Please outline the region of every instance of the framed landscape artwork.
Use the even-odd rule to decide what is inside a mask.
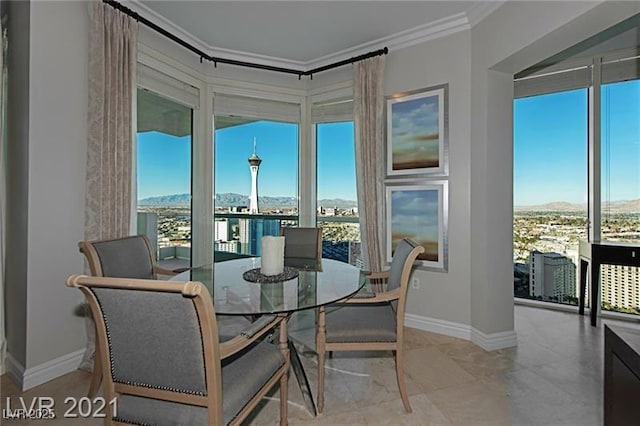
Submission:
[[[445,176],[448,172],[448,84],[411,92],[395,94],[388,97],[386,102],[387,126],[387,176],[416,175],[434,175]]]
[[[447,256],[448,252],[447,245],[448,181],[431,181],[426,183],[406,185],[387,185],[386,190],[387,246],[387,260],[390,261],[396,246],[403,238],[408,237],[426,249],[418,258],[423,268],[433,270],[447,272],[448,263]]]

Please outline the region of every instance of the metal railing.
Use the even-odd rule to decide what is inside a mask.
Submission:
[[[298,226],[298,216],[290,214],[256,214],[228,212],[215,212],[214,217],[214,261],[222,261],[235,258],[260,255],[260,245],[261,237],[267,235],[280,235],[281,227]],[[323,257],[338,260],[363,267],[359,228],[359,220],[358,216],[338,215],[325,215],[317,217],[317,226],[323,227]],[[191,256],[191,248],[187,245],[164,245],[158,238],[158,228],[167,218],[174,219],[173,215],[164,218],[161,214],[149,212],[138,212],[139,231],[147,235],[156,249],[158,260],[164,262],[189,261]],[[170,243],[172,235],[164,235],[165,241],[168,237]]]

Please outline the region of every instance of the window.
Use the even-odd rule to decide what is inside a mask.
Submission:
[[[214,213],[214,262],[242,256],[260,256],[261,237],[267,235],[280,235],[280,227],[297,225],[298,219],[298,135],[299,105],[291,103],[218,94],[214,98]]]
[[[601,203],[601,239],[613,241],[640,242],[640,80],[632,80],[602,85],[601,94]]]
[[[356,187],[354,125],[353,121],[320,123],[315,126],[316,131],[317,193],[317,225],[323,228],[323,257],[363,266],[360,253],[360,232],[357,206]]]
[[[514,104],[514,296],[562,303],[577,304],[576,267],[578,260],[578,241],[587,238],[587,89],[579,89],[571,91],[541,95],[517,99]]]
[[[640,243],[640,118],[640,80],[632,80],[603,84],[601,88],[601,240]],[[640,268],[608,265],[603,265],[601,275],[602,301],[603,309],[634,314],[640,313],[640,304],[638,280],[640,276]]]
[[[547,70],[516,80],[514,110],[514,296],[571,304],[576,304],[576,288],[577,240],[587,240],[588,223],[593,226],[593,240],[640,242],[640,99],[639,60],[635,53],[619,51],[608,57],[587,62],[582,58],[555,65]],[[601,273],[602,309],[626,313],[640,314],[639,268],[603,265]],[[587,124],[588,120],[600,125],[600,135],[592,135],[594,149],[588,157]],[[601,177],[589,188],[586,180],[589,161],[596,162]],[[600,204],[595,206],[588,221],[586,199],[596,199],[600,196]],[[589,93],[600,94],[600,104],[591,111],[589,107]]]
[[[148,236],[157,252],[158,261],[168,267],[189,266],[191,255],[191,168],[192,146],[192,121],[193,109],[144,89],[137,90],[137,194],[138,200],[137,231]]]

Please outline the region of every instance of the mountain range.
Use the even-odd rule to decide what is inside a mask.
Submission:
[[[169,195],[145,198],[138,201],[139,206],[188,207],[191,201],[191,194],[174,194]],[[298,199],[294,197],[279,196],[275,197],[263,196],[259,198],[259,203],[262,208],[286,208],[297,207],[298,203]],[[248,206],[248,200],[249,196],[235,193],[224,193],[220,194],[215,194],[215,205],[219,207]],[[333,199],[323,199],[318,201],[318,205],[324,207],[353,208],[358,206],[356,201],[337,198]]]
[[[571,203],[564,201],[556,201],[539,205],[515,206],[514,210],[518,212],[537,211],[560,212],[577,212],[586,211],[586,205]],[[191,198],[190,194],[173,194],[163,196],[151,197],[139,200],[138,205],[143,206],[186,207],[190,205]],[[608,204],[603,203],[603,211],[614,213],[640,213],[640,199],[615,201]],[[222,193],[215,195],[215,205],[220,207],[247,206],[249,196],[235,193]],[[298,206],[298,201],[296,197],[279,196],[275,197],[261,196],[259,202],[261,207],[282,208],[289,208]],[[336,198],[318,200],[318,205],[324,207],[352,208],[357,207],[357,201]]]
[[[563,212],[579,212],[588,210],[586,204],[575,204],[563,201],[556,201],[540,205],[522,206],[515,206],[514,210],[517,212],[536,211]],[[625,200],[615,201],[608,203],[602,202],[602,212],[619,213],[636,213],[640,212],[640,199],[636,199],[634,200]]]

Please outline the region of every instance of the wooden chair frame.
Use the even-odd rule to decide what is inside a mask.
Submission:
[[[71,275],[66,282],[67,286],[80,289],[84,294],[89,304],[96,325],[98,346],[97,351],[101,352],[101,368],[104,379],[104,397],[108,402],[122,394],[126,394],[206,407],[208,411],[208,425],[213,426],[223,425],[221,360],[231,356],[244,349],[273,329],[279,327],[279,348],[286,361],[232,421],[230,425],[239,425],[274,385],[279,382],[280,386],[280,425],[287,425],[288,373],[290,364],[286,323],[286,315],[276,316],[259,331],[250,337],[241,335],[223,343],[219,343],[213,303],[208,291],[201,282],[161,282],[153,280],[99,277],[82,275]],[[193,299],[200,326],[204,350],[205,377],[207,390],[207,396],[191,395],[165,390],[125,384],[113,382],[106,326],[101,308],[94,294],[89,288],[113,288],[178,293]],[[113,420],[111,412],[105,419],[105,425],[125,425]]]
[[[80,252],[84,254],[90,267],[91,274],[94,276],[104,276],[99,255],[93,244],[120,240],[127,238],[142,238],[148,250],[153,269],[153,278],[156,279],[158,274],[172,276],[189,269],[187,268],[182,268],[174,270],[170,270],[157,265],[157,261],[156,254],[150,241],[146,235],[140,234],[141,235],[90,241],[80,241],[78,245]]]
[[[92,276],[104,276],[100,258],[94,244],[120,240],[128,238],[141,238],[144,242],[147,248],[149,256],[151,260],[153,271],[153,279],[157,279],[157,275],[173,276],[190,268],[182,268],[174,270],[170,270],[157,265],[156,254],[150,241],[146,235],[140,235],[90,241],[81,241],[78,243],[79,251],[84,254],[90,268]],[[100,355],[96,344],[96,349],[94,359],[94,367],[91,380],[87,394],[88,398],[92,398],[96,395],[102,380],[102,373],[100,368],[96,368],[95,365],[100,365]]]
[[[385,271],[376,273],[366,272],[371,288],[374,292],[374,297],[358,298],[349,298],[336,303],[343,305],[354,305],[388,303],[397,300],[396,317],[396,342],[346,342],[334,343],[326,342],[326,317],[325,306],[318,308],[316,335],[316,348],[318,355],[318,411],[322,412],[324,405],[324,373],[325,353],[336,351],[379,351],[389,350],[394,352],[398,387],[406,413],[412,412],[408,397],[404,376],[404,352],[403,348],[404,318],[409,278],[412,270],[413,264],[418,255],[424,252],[424,248],[408,240],[413,247],[406,260],[402,270],[399,287],[386,292],[386,285],[389,275],[389,271]]]

